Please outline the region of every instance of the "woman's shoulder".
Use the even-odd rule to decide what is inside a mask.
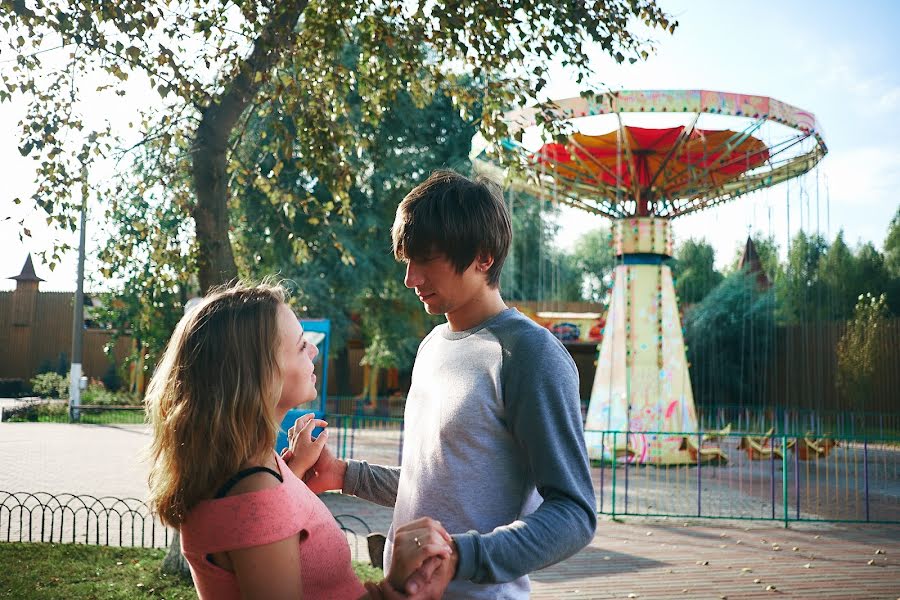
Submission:
[[[182,525],[182,542],[193,547],[202,548],[204,552],[225,550],[272,542],[303,529],[311,517],[311,508],[309,500],[303,493],[302,482],[286,477],[284,484],[268,472],[259,472],[244,477],[229,490],[224,497],[203,501],[190,512]]]
[[[229,497],[273,489],[283,485],[284,476],[275,459],[268,461],[260,461],[260,464],[247,464],[225,484],[229,488],[216,497]]]

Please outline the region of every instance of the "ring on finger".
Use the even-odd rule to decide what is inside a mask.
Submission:
[[[423,547],[422,546],[422,545],[417,535],[415,538],[414,536],[414,541],[419,548]]]

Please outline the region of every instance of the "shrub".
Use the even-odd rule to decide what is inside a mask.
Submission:
[[[116,392],[106,389],[103,384],[99,383],[93,382],[81,393],[81,404],[86,405],[119,406],[128,406],[140,404],[134,396],[126,392]]]
[[[68,392],[69,384],[67,376],[52,372],[40,373],[30,381],[34,394],[44,398],[50,398],[67,399],[69,394]]]
[[[12,408],[3,410],[3,420],[10,422],[63,421],[67,420],[68,410],[68,404],[60,402],[50,402],[39,400],[30,400],[19,406]]]

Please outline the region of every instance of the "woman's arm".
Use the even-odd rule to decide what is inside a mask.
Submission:
[[[274,543],[234,550],[228,553],[241,593],[241,597],[245,599],[297,600],[303,598],[300,563],[299,533]]]

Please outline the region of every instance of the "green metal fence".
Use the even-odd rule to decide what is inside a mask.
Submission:
[[[694,433],[597,431],[606,458],[592,464],[599,513],[614,517],[627,516],[769,520],[785,522],[806,521],[900,523],[900,439],[836,437],[818,438],[800,436],[735,433],[706,435]],[[654,445],[669,444],[680,439],[685,450],[685,464],[660,464],[653,462]]]
[[[900,523],[900,435],[871,433],[868,428],[856,434],[815,433],[810,435],[777,431],[772,416],[779,413],[773,411],[767,416],[762,412],[750,413],[753,429],[740,432],[701,433],[588,431],[601,439],[606,459],[591,463],[599,513],[614,517],[633,516],[769,520],[787,523],[798,521]],[[400,465],[405,427],[402,419],[361,414],[328,414],[330,450],[340,458],[356,458],[383,465]],[[142,423],[145,417],[141,407],[82,407],[79,412],[80,423]],[[694,456],[680,464],[656,464],[651,460],[641,460],[634,449],[643,448],[652,456],[652,444],[680,438],[688,455]],[[68,422],[70,417],[64,411],[55,421]],[[762,433],[761,427],[767,425],[773,431]],[[733,422],[713,421],[717,426]]]
[[[710,407],[698,406],[697,411],[701,430],[718,430],[730,425],[737,430],[762,433],[772,429],[777,434],[803,436],[810,432],[817,436],[839,436],[855,438],[870,437],[900,437],[900,413],[892,413],[857,410],[833,410],[755,406],[724,405]]]

